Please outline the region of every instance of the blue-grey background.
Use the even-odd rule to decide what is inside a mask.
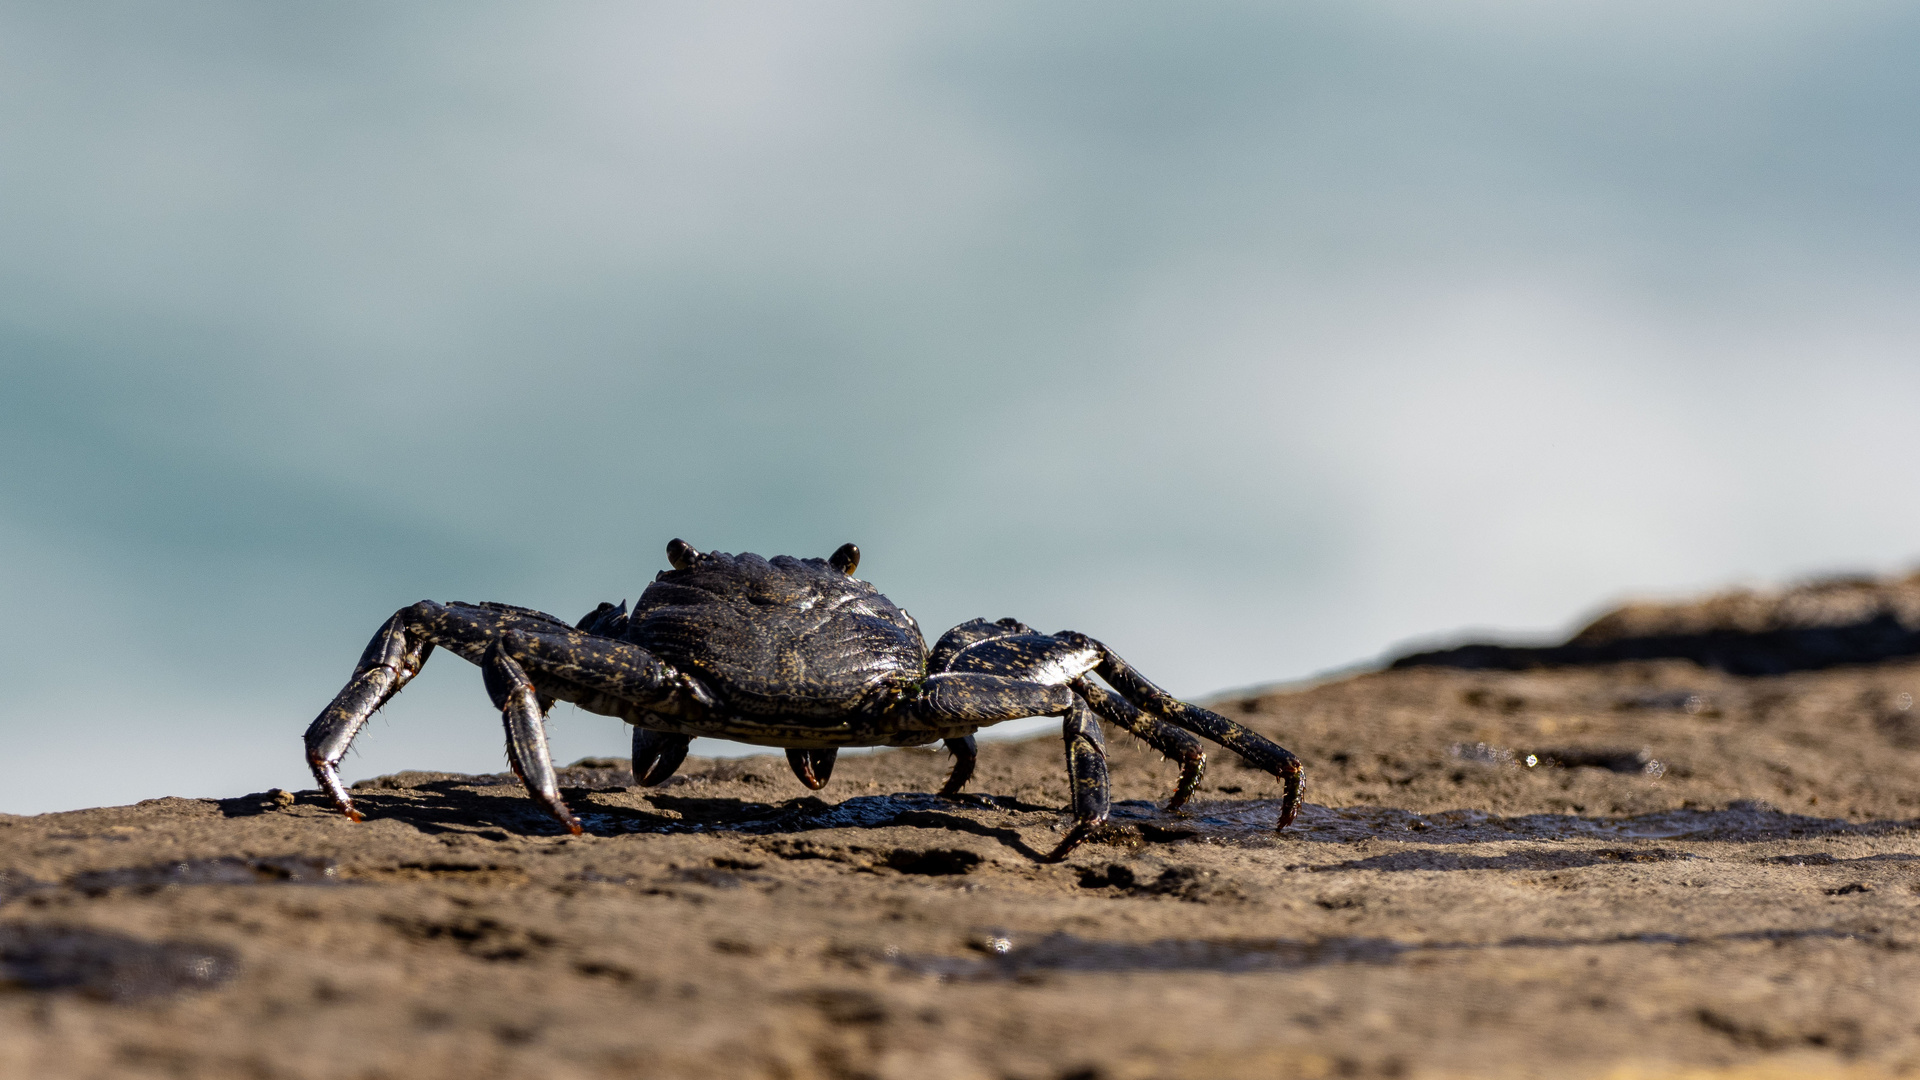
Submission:
[[[819,555],[856,540],[866,576],[936,629],[980,614],[1093,632],[1182,695],[1306,676],[1470,629],[1553,635],[1610,599],[1843,569],[1900,570],[1919,554],[1920,7],[1872,2],[1515,2],[763,4],[14,3],[0,19],[0,811],[309,786],[298,739],[388,613],[414,599],[503,599],[575,617],[599,600],[636,596],[676,534],[704,548]],[[501,768],[500,736],[476,671],[444,654],[365,733],[347,772]],[[559,758],[625,751],[624,726],[562,706],[551,725]]]

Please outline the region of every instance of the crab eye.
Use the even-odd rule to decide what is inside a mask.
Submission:
[[[670,564],[677,570],[685,570],[690,568],[701,553],[683,540],[675,537],[667,546],[666,551]]]
[[[860,557],[859,547],[852,543],[846,543],[836,550],[830,558],[829,563],[833,568],[849,576],[854,573],[858,565]]]

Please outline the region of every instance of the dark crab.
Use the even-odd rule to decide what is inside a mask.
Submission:
[[[917,623],[870,584],[853,577],[860,551],[847,543],[826,560],[702,553],[677,538],[666,547],[671,570],[660,572],[629,611],[604,602],[574,625],[544,613],[508,605],[422,602],[398,611],[374,636],[349,682],[306,731],[307,758],[317,779],[347,816],[361,821],[336,767],[368,718],[416,675],[436,644],[480,665],[488,692],[504,718],[509,760],[535,801],[576,834],[582,830],[560,793],[544,733],[544,716],[556,699],[634,725],[633,772],[640,785],[656,786],[674,775],[695,735],[784,748],[796,776],[811,790],[825,785],[840,747],[925,745],[941,739],[957,759],[941,794],[956,795],[974,772],[977,728],[1027,716],[1062,716],[1074,825],[1050,857],[1063,858],[1106,820],[1110,806],[1105,750],[1096,715],[1140,738],[1182,767],[1170,811],[1190,799],[1205,766],[1205,754],[1194,732],[1225,746],[1285,784],[1277,828],[1290,824],[1300,803],[1302,771],[1295,756],[1238,723],[1169,696],[1099,642],[1077,632],[1042,634],[1012,619],[971,621],[948,631],[929,652]]]

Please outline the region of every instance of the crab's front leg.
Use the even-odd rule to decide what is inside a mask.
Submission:
[[[537,803],[576,836],[582,833],[581,823],[571,812],[560,793],[544,730],[544,714],[535,685],[521,665],[507,652],[503,642],[497,641],[487,650],[480,664],[486,688],[495,705],[502,712],[510,764]]]
[[[481,661],[489,689],[507,727],[510,758],[534,799],[576,834],[580,827],[558,792],[538,710],[529,711],[525,704],[549,697],[574,702],[589,711],[632,719],[654,712],[702,718],[717,704],[706,687],[637,645],[585,632],[522,626],[503,633]],[[652,787],[668,779],[686,757],[690,737],[635,727],[633,764],[637,782]]]
[[[346,686],[309,727],[305,735],[307,759],[318,783],[349,819],[363,821],[339,777],[338,767],[354,738],[370,717],[417,674],[435,646],[424,635],[408,632],[406,609],[393,615],[372,638]]]
[[[306,732],[307,757],[316,777],[347,817],[362,820],[338,775],[337,766],[365,721],[415,674],[436,644],[480,665],[506,728],[509,760],[537,802],[574,833],[580,826],[561,798],[545,740],[543,715],[554,698],[574,702],[591,711],[635,721],[652,714],[704,718],[716,702],[704,685],[636,645],[580,630],[544,613],[501,605],[438,604],[424,601],[396,613],[373,638],[348,684]],[[665,779],[685,755],[685,736],[666,736],[644,764],[648,778]]]

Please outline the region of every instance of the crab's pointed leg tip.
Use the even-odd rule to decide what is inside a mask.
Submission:
[[[344,816],[349,820],[357,823],[364,822],[365,818],[361,812],[354,808],[350,807],[344,809]]]
[[[1062,861],[1094,833],[1102,822],[1082,822],[1074,826],[1056,848],[1042,860],[1049,863],[1056,863]]]
[[[547,807],[549,812],[567,831],[571,835],[583,835],[583,827],[578,817],[572,812],[571,808],[564,800],[556,795]]]
[[[553,818],[571,835],[581,835],[583,831],[582,822],[562,803],[559,807],[549,810]]]

